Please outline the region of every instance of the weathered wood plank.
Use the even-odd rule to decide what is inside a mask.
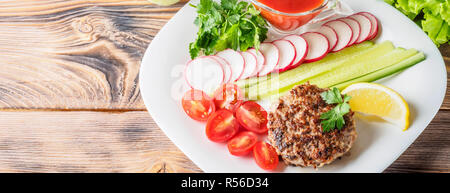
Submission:
[[[450,131],[449,127],[450,123],[450,111],[446,110],[441,110],[425,131],[417,139],[385,172],[441,172],[450,173]]]
[[[169,7],[162,7],[154,5],[145,0],[124,1],[120,0],[101,0],[97,1],[77,0],[57,1],[53,0],[33,1],[24,0],[20,1],[6,0],[0,6],[0,50],[2,54],[0,62],[0,109],[118,109],[145,110],[139,91],[139,81],[137,76],[141,59],[147,46],[162,26],[185,4],[186,0]],[[450,54],[448,45],[442,45],[441,50],[448,63]],[[447,99],[443,106],[444,109],[450,109],[450,103]]]
[[[172,143],[155,124],[146,111],[110,113],[102,112],[43,112],[0,112],[0,172],[199,172],[200,170],[181,152]]]
[[[94,0],[96,1],[88,0],[41,0],[37,1],[33,0],[23,0],[19,1],[15,0],[3,0],[0,6],[0,16],[28,16],[48,14],[53,14],[68,10],[75,9],[92,6],[135,6],[157,6],[146,0]],[[172,9],[178,5],[173,5],[170,7],[161,7],[161,9]],[[184,4],[190,0],[180,0],[180,4]]]
[[[145,0],[141,1],[105,0],[95,1],[80,0],[64,1],[48,1],[2,1],[0,8],[0,59],[0,109],[122,109],[145,110],[144,105],[140,96],[138,75],[140,63],[146,48],[158,31],[184,4],[183,2],[170,7],[162,7],[154,5]]]
[[[84,111],[78,112],[12,112],[0,112],[0,154],[0,172],[202,172],[161,132],[146,111],[112,113],[104,112],[88,112]],[[418,139],[386,172],[450,172],[450,131],[448,127],[449,123],[450,111],[441,111],[431,124]]]

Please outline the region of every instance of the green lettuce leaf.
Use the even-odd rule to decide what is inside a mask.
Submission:
[[[450,25],[450,4],[449,0],[386,0],[384,1],[395,7],[413,21],[421,27],[438,47],[441,44],[447,43],[450,39]]]
[[[425,1],[427,0],[409,0],[408,3],[408,7],[409,7],[408,11],[415,14],[416,15],[418,15],[422,10],[425,6]]]
[[[396,0],[385,0],[385,2],[391,5],[394,5],[395,1]]]
[[[440,12],[442,5],[445,1],[443,0],[426,0],[426,1],[423,5],[424,12],[426,13],[430,13],[436,16],[438,16]]]
[[[233,0],[222,0],[218,1],[212,0],[200,0],[199,4],[195,5],[189,4],[193,7],[197,9],[197,16],[194,22],[194,24],[198,26],[197,39],[189,45],[189,51],[192,59],[193,59],[201,55],[210,55],[228,48],[244,51],[251,47],[258,49],[261,42],[267,38],[268,25],[254,6],[245,1]]]
[[[450,28],[448,24],[444,21],[444,23],[441,28],[440,31],[437,36],[435,40],[435,43],[438,44],[444,44],[444,43],[448,42],[449,38],[448,33],[449,35],[450,29],[448,28]]]
[[[440,14],[443,19],[448,23],[446,24],[450,24],[450,1],[445,1],[447,2],[443,3],[441,9]]]
[[[442,27],[444,21],[439,17],[435,16],[431,14],[426,14],[423,21],[422,22],[422,27],[425,32],[427,32],[428,36],[436,43],[436,38],[438,35]]]

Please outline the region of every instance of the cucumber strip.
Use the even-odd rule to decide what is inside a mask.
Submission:
[[[342,50],[338,52],[329,54],[323,59],[316,62],[308,63],[303,64],[296,68],[280,74],[280,78],[285,79],[291,79],[298,76],[299,74],[308,73],[313,73],[322,72],[325,70],[330,70],[329,68],[332,64],[337,63],[343,62],[351,57],[355,57],[361,55],[378,46],[383,45],[389,45],[393,49],[394,47],[391,42],[387,41],[380,44],[374,46],[373,42],[367,42],[349,47]]]
[[[257,100],[261,98],[259,97],[265,94],[260,92],[264,90],[262,89],[271,88],[283,88],[281,87],[282,82],[280,79],[280,74],[272,74],[270,81],[265,81],[258,84],[254,85],[251,87],[246,88],[246,96],[252,100]],[[254,93],[255,94],[250,94],[250,93]],[[275,90],[278,91],[278,89]]]
[[[246,88],[252,85],[254,85],[267,80],[270,79],[271,74],[269,74],[269,75],[261,77],[255,77],[242,80],[237,81],[233,84],[235,84],[241,88]]]
[[[366,82],[372,82],[380,79],[394,74],[402,71],[424,60],[426,58],[425,57],[424,53],[420,52],[413,56],[396,64],[382,69],[371,73],[352,80],[332,86],[332,87],[336,87],[341,90],[345,89],[348,86],[355,83]]]
[[[340,53],[345,51],[343,50],[330,57],[317,62],[306,64],[299,67],[286,73],[280,74],[277,80],[271,79],[267,81],[277,82],[275,83],[268,83],[256,85],[251,86],[248,90],[247,96],[253,99],[266,97],[268,95],[273,95],[285,91],[290,90],[294,86],[305,82],[309,79],[313,77],[321,75],[321,74],[334,71],[334,69],[339,69],[344,66],[355,64],[359,64],[365,61],[372,60],[376,58],[380,57],[390,52],[395,48],[391,41],[387,41],[380,44],[375,45],[367,49],[357,49],[359,52],[348,57],[348,53]],[[338,60],[329,58],[334,58],[339,54],[346,57],[339,57]]]
[[[424,60],[425,59],[425,55],[421,52],[418,53],[400,62],[393,65],[376,71],[352,80],[341,83],[340,83],[329,87],[336,87],[341,90],[354,83],[365,82],[372,82],[383,78],[402,71]],[[271,95],[267,95],[267,98],[278,98],[288,93],[290,91],[287,89],[283,89],[276,93],[272,93]],[[308,81],[305,81],[301,83],[304,83]]]
[[[410,49],[405,51],[403,48],[396,48],[395,50],[382,57],[373,58],[369,60],[361,61],[361,63],[355,63],[351,65],[346,65],[334,70],[309,80],[311,84],[314,84],[321,88],[325,88],[353,79],[384,68],[393,65],[406,59],[418,53],[418,51],[414,49]]]
[[[308,69],[309,69],[327,62],[337,61],[359,54],[363,51],[368,49],[374,45],[374,43],[369,41],[359,44],[355,45],[335,53],[331,53],[321,60],[316,62],[303,64],[296,68],[282,73],[279,75],[282,77],[289,77],[294,76],[299,73],[302,73]],[[247,87],[249,87],[267,80],[270,80],[270,77],[264,76],[266,77],[255,77],[235,82],[235,84],[242,88]]]

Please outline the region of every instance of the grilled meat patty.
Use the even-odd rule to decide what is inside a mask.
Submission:
[[[274,104],[274,108],[268,115],[269,141],[286,164],[304,167],[312,166],[316,168],[332,162],[343,155],[350,150],[357,136],[353,117],[354,113],[352,111],[344,116],[345,124],[341,130],[335,129],[329,132],[323,132],[321,124],[320,115],[334,108],[337,105],[328,105],[320,96],[321,93],[327,91],[327,89],[322,89],[314,85],[307,83],[294,87],[287,95],[280,98],[278,102]]]

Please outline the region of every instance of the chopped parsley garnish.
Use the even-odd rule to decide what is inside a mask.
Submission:
[[[345,115],[350,112],[350,107],[348,103],[348,102],[351,98],[350,96],[346,95],[345,94],[343,99],[338,88],[335,87],[330,90],[322,93],[321,94],[322,99],[328,104],[337,104],[336,107],[335,107],[327,112],[321,114],[320,119],[322,120],[321,123],[323,130],[323,132],[329,132],[336,128],[340,130],[342,129],[345,124],[344,115]]]
[[[260,12],[251,4],[245,1],[231,0],[221,0],[220,4],[212,0],[201,0],[198,5],[190,5],[196,8],[198,15],[194,22],[199,28],[196,40],[189,45],[189,50],[192,60],[201,54],[210,55],[228,48],[236,50],[246,51],[249,48],[253,47],[257,49],[259,48],[260,42],[264,41],[267,37],[268,26],[266,21],[260,16]]]

